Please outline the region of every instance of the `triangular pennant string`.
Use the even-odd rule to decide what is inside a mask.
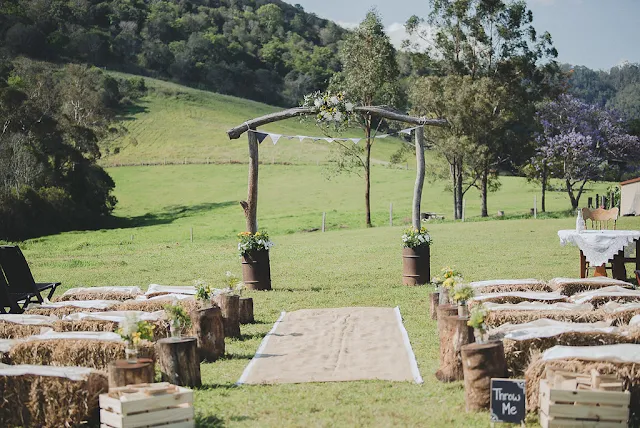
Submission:
[[[379,135],[375,138],[379,138],[382,139],[386,138],[390,136],[390,134],[383,134]]]
[[[324,138],[324,140],[330,143],[334,142],[335,140],[334,138],[326,137],[328,138]]]
[[[255,130],[256,137],[258,141],[259,144],[262,143],[269,134],[264,133],[256,131]]]
[[[281,134],[269,134],[269,135],[271,138],[274,145],[277,143],[282,136]]]
[[[417,127],[412,127],[414,128],[410,128],[404,129],[399,131],[399,133],[410,135],[413,130],[417,129]]]
[[[303,136],[297,136],[297,137],[301,143],[304,139],[308,138],[309,137]]]
[[[355,144],[357,144],[362,140],[359,138],[352,138],[348,140],[352,141]]]

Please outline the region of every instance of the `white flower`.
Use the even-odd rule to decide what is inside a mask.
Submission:
[[[335,120],[337,121],[341,121],[342,119],[342,113],[340,112],[336,112],[334,116]]]
[[[348,101],[345,105],[347,111],[349,112],[353,111],[354,106],[355,105],[349,102]]]
[[[339,100],[338,97],[334,96],[333,95],[330,100],[333,105],[335,105],[339,104]]]
[[[315,99],[314,102],[315,107],[320,107],[323,103],[324,102],[320,99]]]

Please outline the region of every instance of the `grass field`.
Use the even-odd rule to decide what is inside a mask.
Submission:
[[[204,386],[196,392],[196,408],[199,427],[240,426],[368,426],[487,427],[488,413],[465,414],[462,383],[440,384],[433,375],[437,367],[438,345],[435,324],[428,316],[428,287],[401,287],[401,226],[388,227],[388,203],[394,203],[396,225],[409,217],[414,172],[376,167],[373,176],[374,229],[363,228],[362,183],[358,177],[341,177],[334,181],[325,181],[319,166],[262,166],[261,171],[259,216],[261,226],[269,230],[277,246],[271,250],[273,291],[248,293],[254,298],[257,323],[243,328],[243,339],[227,341],[227,358],[201,366]],[[220,286],[227,269],[240,275],[240,263],[235,251],[235,233],[244,229],[244,220],[237,201],[246,197],[246,165],[192,165],[180,166],[110,168],[117,185],[119,228],[67,233],[35,239],[20,244],[32,266],[36,279],[63,281],[63,289],[83,285],[147,285],[151,283],[188,285],[198,278]],[[282,310],[348,306],[399,306],[425,383],[421,385],[375,381],[269,386],[233,386]],[[440,222],[429,226],[433,237],[432,271],[444,265],[456,265],[469,280],[496,278],[572,276],[578,274],[577,249],[560,247],[556,231],[576,226],[572,216],[555,219],[519,219],[504,221]],[[490,209],[515,214],[527,212],[536,190],[522,179],[506,177],[500,191],[490,197]],[[440,182],[426,187],[423,209],[448,214],[451,200]],[[563,193],[550,193],[549,207],[557,213],[569,205]],[[299,231],[320,226],[322,210],[328,212],[328,233]],[[479,211],[477,195],[468,196],[468,213],[476,215]],[[620,228],[640,228],[640,221],[634,218],[621,219]],[[194,243],[189,240],[190,227],[194,228]]]
[[[208,160],[217,163],[244,162],[247,157],[246,136],[230,141],[225,133],[228,129],[242,124],[247,120],[280,110],[279,108],[239,98],[194,89],[168,82],[146,78],[149,93],[119,118],[128,132],[116,140],[102,143],[103,152],[102,165],[154,163],[204,163]],[[262,143],[260,157],[266,163],[315,164],[326,162],[331,146],[325,142],[287,140],[283,138],[274,146],[269,138]],[[265,126],[260,130],[288,135],[325,136],[312,122],[301,123],[300,119],[295,118]],[[373,156],[374,162],[388,162],[401,143],[397,138],[378,139],[374,145]],[[362,137],[362,132],[355,130],[345,133],[342,137]],[[125,74],[112,72],[117,77],[132,77]],[[120,148],[120,153],[113,155],[114,148]],[[409,158],[409,164],[416,163]],[[107,146],[111,154],[107,154]]]

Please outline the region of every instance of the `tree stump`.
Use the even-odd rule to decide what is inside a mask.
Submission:
[[[239,298],[239,320],[240,324],[249,324],[255,322],[254,316],[253,303],[253,298]]]
[[[197,348],[200,360],[215,361],[225,354],[224,328],[222,312],[219,306],[191,311],[190,315],[193,326],[193,333],[197,340]]]
[[[214,300],[218,305],[221,308],[223,320],[225,337],[232,337],[239,338],[241,334],[240,332],[239,311],[239,303],[240,299],[238,295],[221,294],[214,297]]]
[[[435,376],[442,382],[451,382],[463,379],[463,373],[461,355],[461,350],[462,346],[474,342],[474,338],[473,329],[467,325],[468,317],[463,318],[456,316],[444,316],[438,318],[438,325],[440,344],[440,367]]]
[[[146,358],[138,358],[136,363],[132,363],[126,360],[116,360],[108,365],[109,388],[121,387],[134,384],[147,383],[153,383],[155,374],[155,369],[153,360]]]
[[[430,294],[430,316],[432,320],[436,320],[437,318],[437,311],[439,304],[439,294],[440,293],[436,292]]]
[[[491,383],[491,378],[502,378],[507,377],[507,368],[502,341],[493,341],[485,344],[480,344],[474,343],[462,346],[461,350],[462,366],[463,366],[466,409],[468,412],[488,409],[490,405]]]
[[[190,337],[184,337],[179,339],[173,338],[162,339],[156,342],[158,361],[162,377],[162,381],[170,382],[171,384],[189,387],[197,387],[201,386],[200,362],[197,352],[197,342],[196,338]]]

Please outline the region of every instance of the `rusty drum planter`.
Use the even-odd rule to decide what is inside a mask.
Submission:
[[[430,247],[427,245],[415,248],[403,248],[403,285],[422,285],[428,283],[430,280]]]
[[[271,290],[270,263],[268,250],[256,250],[248,253],[242,257],[242,265],[243,281],[247,289],[252,290]]]

